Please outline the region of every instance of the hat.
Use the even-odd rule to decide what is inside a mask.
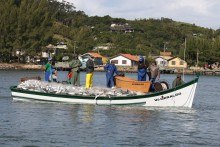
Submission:
[[[144,60],[144,59],[141,55],[139,58],[139,62],[143,62]]]

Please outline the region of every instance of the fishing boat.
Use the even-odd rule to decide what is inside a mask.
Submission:
[[[36,100],[40,101],[59,102],[69,103],[82,104],[86,104],[107,105],[129,105],[138,104],[142,106],[151,106],[156,107],[154,106],[163,107],[192,107],[192,106],[199,77],[198,75],[196,78],[182,85],[178,86],[177,87],[165,90],[156,92],[149,92],[142,95],[128,96],[100,96],[98,95],[94,96],[72,95],[64,94],[44,93],[36,91],[32,91],[18,88],[18,86],[13,86],[10,88],[13,99],[19,99]]]

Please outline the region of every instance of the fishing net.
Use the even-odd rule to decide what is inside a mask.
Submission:
[[[75,86],[68,84],[64,84],[51,82],[51,83],[45,81],[33,80],[28,80],[21,83],[17,86],[17,88],[31,91],[35,91],[44,93],[63,94],[69,95],[88,96],[103,96],[107,97],[111,96],[115,97],[120,96],[128,96],[143,95],[143,93],[132,91],[127,90],[123,90],[118,88],[110,89],[112,88],[94,87],[87,89],[85,87],[79,86]]]

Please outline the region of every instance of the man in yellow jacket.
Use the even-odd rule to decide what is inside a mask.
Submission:
[[[88,61],[86,63],[86,73],[87,71],[86,78],[86,88],[88,88],[92,87],[93,79],[94,66],[94,62],[92,57],[89,57]]]

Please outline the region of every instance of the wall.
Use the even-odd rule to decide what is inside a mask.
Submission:
[[[164,58],[158,57],[160,58],[156,58],[155,61],[156,61],[158,66],[161,67],[165,66],[165,68],[168,64],[167,60],[162,59]],[[161,63],[163,64],[160,63],[165,61],[165,64]]]
[[[115,65],[120,66],[132,66],[132,64],[131,60],[126,58],[122,56],[117,56],[117,57],[110,59],[110,63],[112,60],[118,60],[118,61],[117,65],[115,62]],[[126,60],[126,64],[122,64],[122,60]]]
[[[183,60],[182,60],[179,58],[174,58],[174,59],[169,61],[168,63],[168,67],[175,68],[187,68],[187,63]],[[185,63],[182,65],[180,65],[180,61],[183,61]],[[175,61],[175,65],[172,65],[172,61]]]

